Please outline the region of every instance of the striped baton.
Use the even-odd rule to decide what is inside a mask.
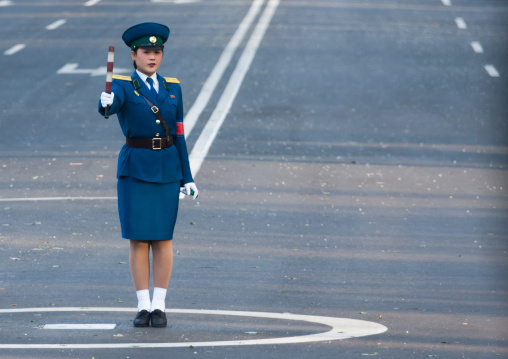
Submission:
[[[114,62],[114,46],[109,46],[107,61],[107,70],[106,81],[105,92],[111,95],[112,85],[113,66]],[[109,118],[109,112],[110,106],[108,105],[105,109],[105,119]]]

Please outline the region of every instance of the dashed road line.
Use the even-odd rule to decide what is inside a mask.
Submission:
[[[470,43],[470,44],[472,48],[475,53],[484,53],[483,48],[480,42],[476,41],[474,41]]]
[[[447,6],[451,6],[452,4],[451,5],[451,0],[441,0],[443,5]]]
[[[14,4],[14,2],[9,0],[3,0],[1,1],[0,2],[0,7],[10,6]]]
[[[461,29],[467,29],[467,25],[465,21],[462,17],[457,17],[456,19],[455,17],[455,22],[458,28]]]
[[[41,329],[52,330],[110,330],[115,329],[116,325],[117,324],[44,324]]]
[[[47,28],[45,29],[50,30],[54,30],[61,26],[67,22],[68,21],[64,19],[60,19],[45,27]]]
[[[117,197],[33,197],[31,198],[0,198],[0,202],[20,202],[41,201],[67,201],[90,200],[117,200]]]
[[[17,44],[4,52],[4,55],[8,55],[6,56],[12,55],[20,51],[26,47],[25,44]]]
[[[497,70],[494,65],[488,64],[484,66],[484,67],[488,74],[492,77],[500,77],[500,73]]]
[[[91,0],[87,1],[84,5],[84,6],[88,6],[88,7],[96,5],[97,3],[101,1],[102,0]]]
[[[192,3],[201,2],[201,0],[151,0],[151,2],[156,3],[166,3],[183,4]]]

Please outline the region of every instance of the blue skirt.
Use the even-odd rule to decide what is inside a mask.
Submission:
[[[122,237],[127,239],[148,241],[153,240],[172,240],[174,229],[177,217],[179,200],[180,182],[166,183],[154,183],[142,181],[131,177],[125,177],[123,176],[118,179],[117,187],[118,193],[118,207],[122,233]]]

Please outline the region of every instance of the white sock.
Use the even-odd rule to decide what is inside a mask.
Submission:
[[[136,293],[138,300],[138,312],[142,310],[147,310],[149,311],[151,306],[150,299],[149,291],[147,288],[146,290],[142,290],[136,291]]]
[[[151,307],[151,311],[158,309],[164,312],[165,310],[165,300],[167,291],[168,290],[163,288],[155,287],[153,293],[153,297]]]

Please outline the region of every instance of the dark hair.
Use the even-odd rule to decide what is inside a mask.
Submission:
[[[136,46],[134,50],[133,50],[136,54],[137,56],[137,53],[138,49],[143,48],[145,47],[140,46]],[[135,61],[133,61],[134,70],[135,69],[137,69],[137,66]],[[164,49],[164,45],[160,45],[163,46],[160,49],[163,53]]]

